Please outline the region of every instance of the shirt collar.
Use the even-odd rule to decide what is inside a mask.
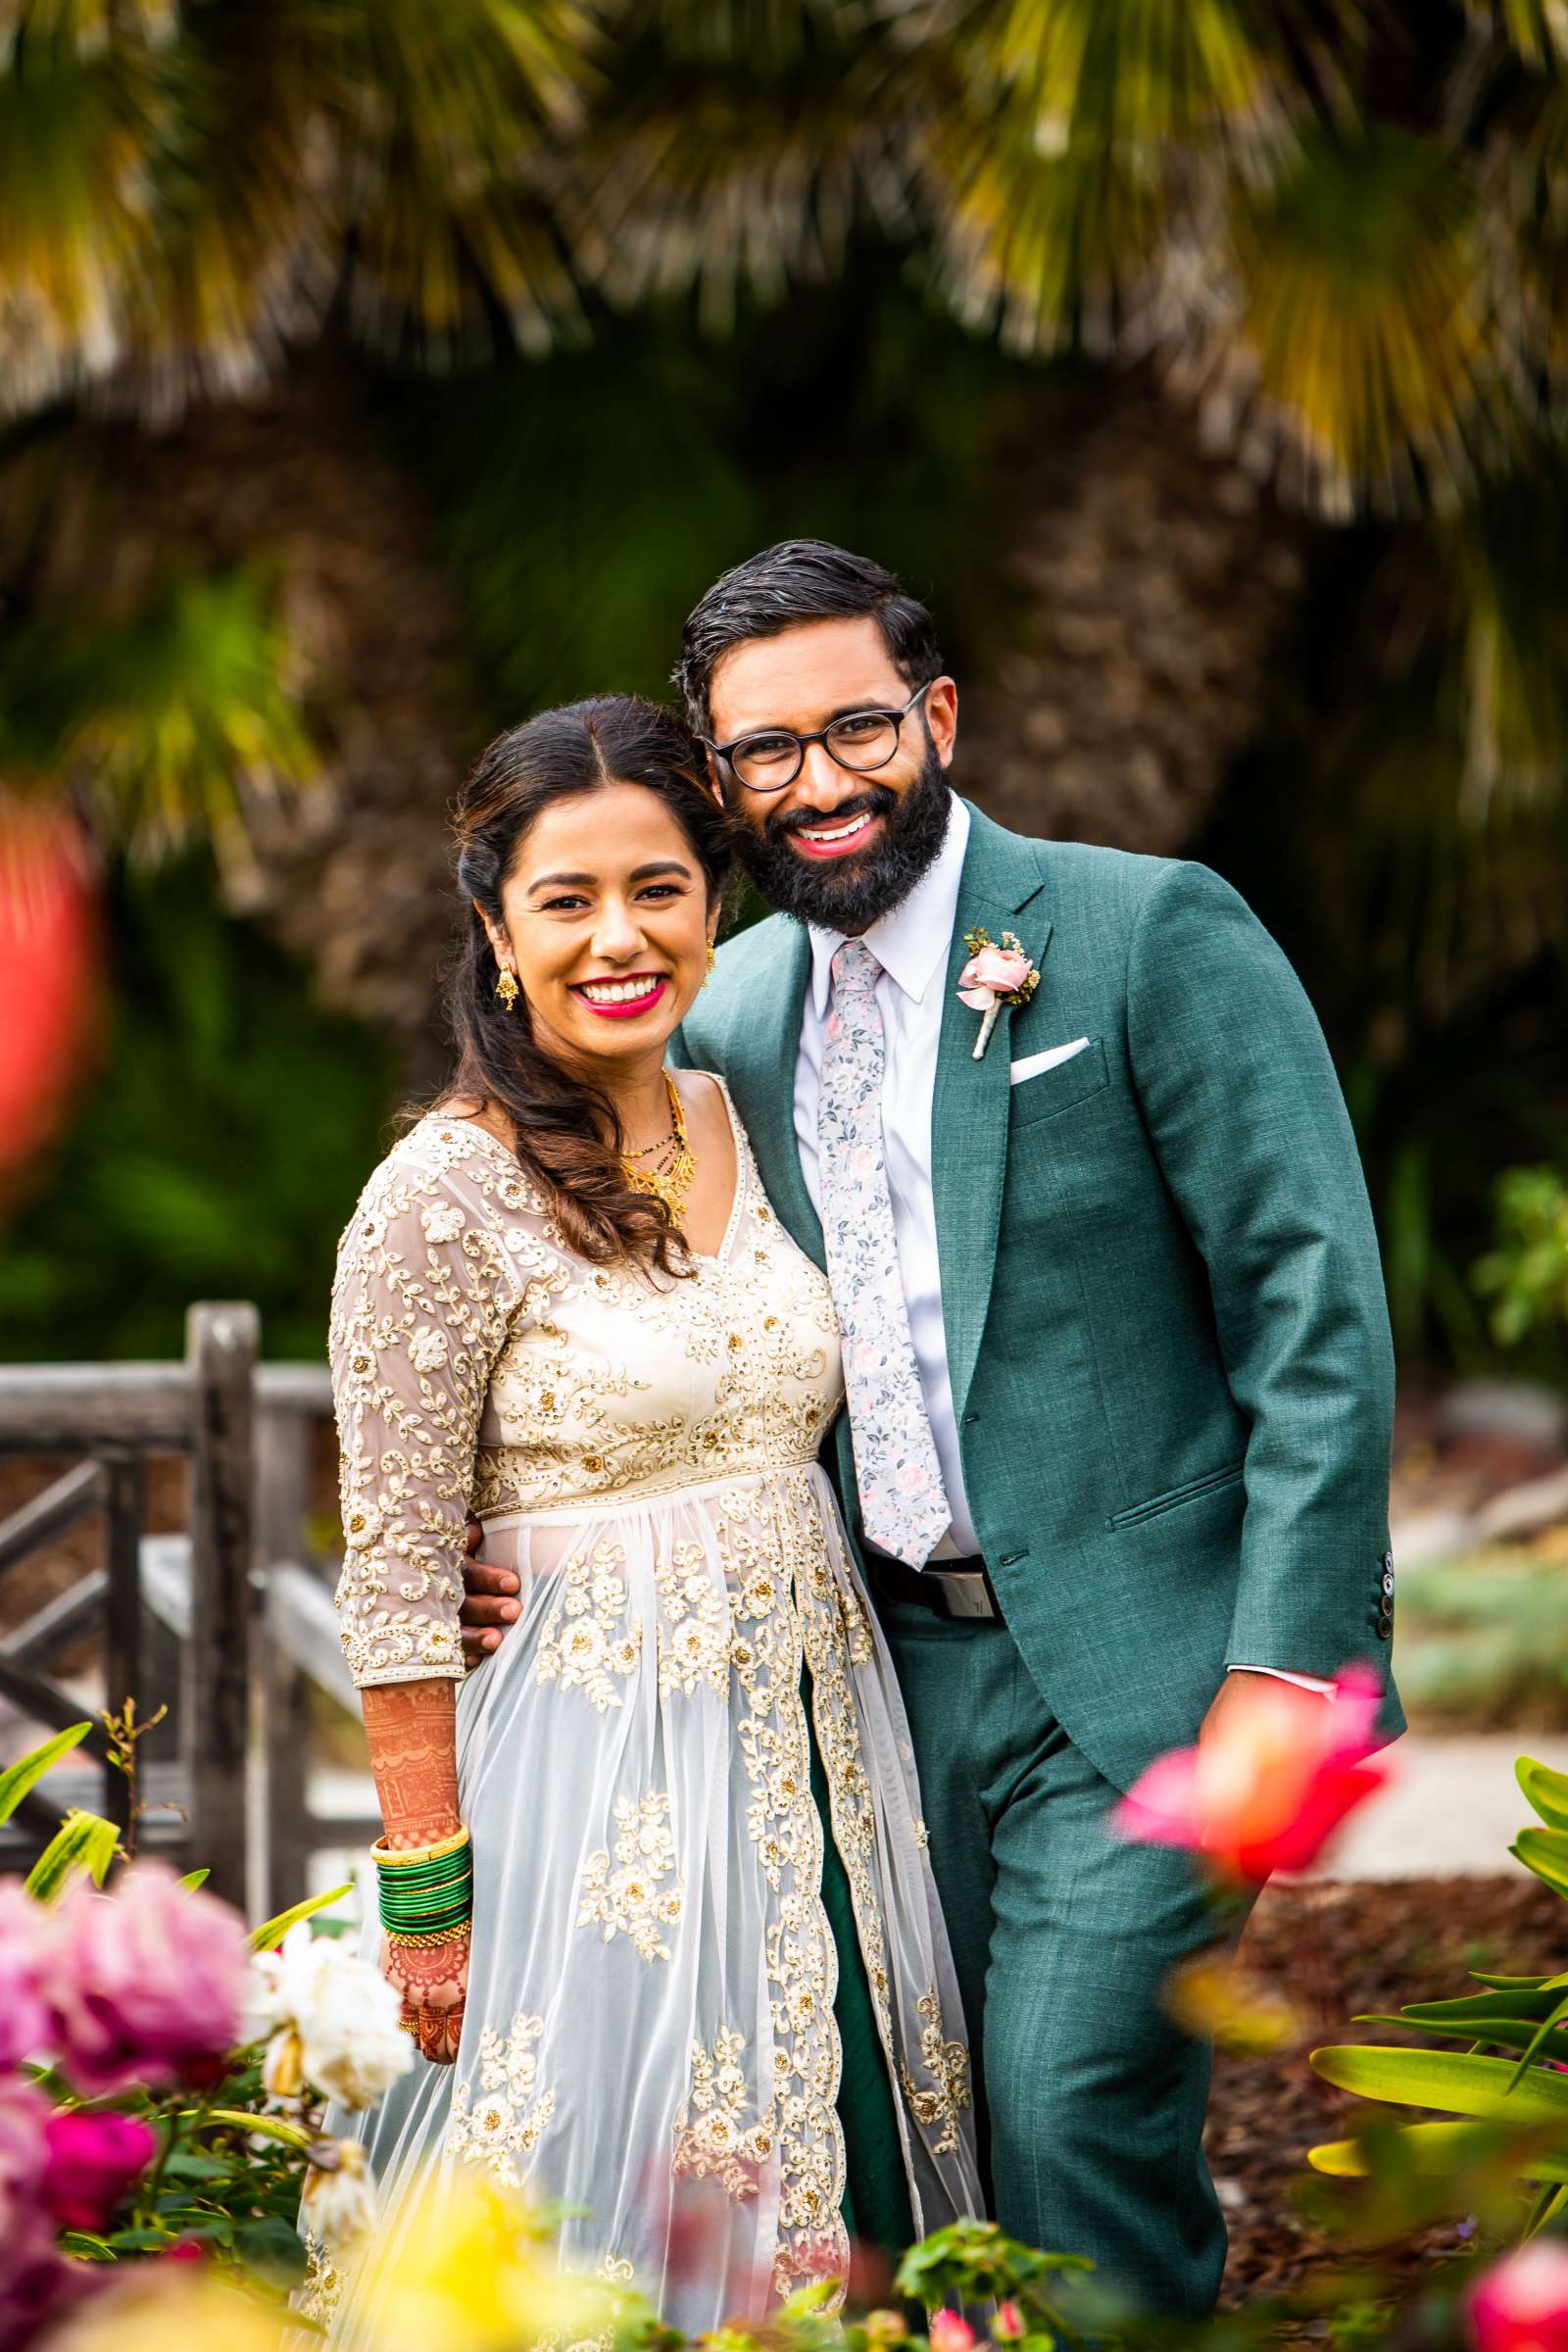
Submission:
[[[948,824],[939,855],[908,896],[891,912],[868,928],[862,937],[890,977],[914,1004],[922,1001],[939,967],[945,965],[950,950],[970,828],[970,813],[967,805],[956,793],[951,797]],[[817,1019],[825,1018],[831,992],[831,959],[845,941],[845,933],[809,925],[812,997]]]

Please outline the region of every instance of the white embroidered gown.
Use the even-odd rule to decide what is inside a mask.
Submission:
[[[475,1905],[469,1994],[458,2064],[416,2068],[361,2125],[389,2227],[430,2161],[477,2163],[506,2185],[588,2209],[562,2239],[570,2265],[641,2282],[671,2322],[695,2333],[846,2265],[836,1950],[821,1897],[822,1824],[811,1794],[803,1667],[895,2104],[917,2231],[980,2210],[959,2003],[927,1855],[906,1720],[888,1652],[854,1569],[817,1447],[842,1399],[838,1333],[826,1281],[773,1217],[732,1107],[739,1183],[723,1245],[683,1281],[590,1265],[566,1249],[511,1151],[478,1124],[432,1114],[401,1141],[371,1178],[341,1246],[331,1329],[347,1552],[338,1597],[346,1651],[360,1685],[463,1674],[458,1617],[468,1504],[485,1523],[484,1557],[520,1572],[522,1612],[492,1660],[464,1683],[457,1713],[460,1799],[474,1844]],[[352,2290],[337,2312],[334,2342],[361,2341]],[[682,2258],[701,2204],[702,2263]]]

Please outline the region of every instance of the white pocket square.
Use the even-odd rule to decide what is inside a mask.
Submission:
[[[1014,1086],[1064,1062],[1086,1049],[1090,1042],[1087,1036],[1013,1061],[1009,1068],[1009,1083]]]

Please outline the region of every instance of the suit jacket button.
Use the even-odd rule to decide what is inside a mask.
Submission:
[[[1376,1628],[1379,1637],[1384,1640],[1388,1640],[1392,1633],[1392,1618],[1385,1612],[1378,1618]]]
[[[1394,1572],[1390,1569],[1385,1571],[1382,1580],[1382,1591],[1386,1596],[1392,1596],[1395,1591],[1396,1583]]]
[[[1386,1573],[1394,1570],[1394,1557],[1391,1551],[1386,1551],[1382,1560],[1382,1566]]]

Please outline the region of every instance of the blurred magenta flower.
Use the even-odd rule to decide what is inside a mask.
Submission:
[[[96,960],[95,917],[85,851],[78,830],[63,810],[0,796],[0,1003],[5,1009],[0,1025],[0,1183],[44,1142],[62,1113],[90,1040]]]
[[[45,2040],[49,2022],[41,1994],[42,1932],[47,1916],[17,1879],[0,1880],[0,2069],[10,2069],[38,2052]]]
[[[56,2221],[67,2229],[100,2231],[122,2199],[131,2181],[147,2168],[157,2148],[157,2135],[149,2124],[139,2118],[112,2112],[94,2113],[60,2111],[50,2116],[46,2127],[47,2156],[42,2184],[43,2198]]]
[[[1262,1675],[1248,1678],[1246,1693],[1233,1701],[1222,1729],[1199,1745],[1162,1754],[1141,1775],[1111,1817],[1114,1830],[1128,1839],[1180,1844],[1200,1854],[1221,1877],[1259,1885],[1275,1871],[1306,1868],[1348,1813],[1385,1784],[1389,1765],[1369,1762],[1381,1687],[1367,1668],[1348,1668],[1338,1679],[1334,1699]]]
[[[993,2321],[993,2334],[998,2342],[1009,2342],[1019,2340],[1026,2331],[1026,2324],[1019,2305],[1009,2297],[999,2303]]]
[[[44,2203],[42,2185],[47,2162],[49,2102],[31,2083],[14,2077],[0,2077],[0,2352],[17,2352],[30,2342],[40,2326],[82,2292],[87,2281],[86,2265],[73,2264],[59,2254],[55,2241],[56,2223]]]
[[[1468,2319],[1476,2352],[1568,2352],[1568,2247],[1559,2239],[1541,2236],[1505,2256],[1482,2277],[1468,2297]]]
[[[211,2082],[237,2039],[250,1952],[239,1914],[205,1891],[183,1888],[174,1873],[160,1862],[138,1862],[121,1876],[110,1894],[78,1880],[52,1915],[46,1990],[53,2045],[62,2071],[77,2090],[94,2097],[139,2082],[155,2086],[198,2074]]]

